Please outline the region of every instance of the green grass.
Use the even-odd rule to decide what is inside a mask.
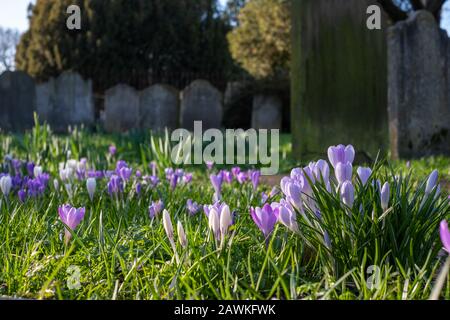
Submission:
[[[428,299],[443,260],[434,256],[424,263],[426,252],[409,254],[409,248],[399,250],[392,258],[398,257],[402,263],[393,260],[376,261],[380,266],[380,285],[375,289],[369,289],[367,280],[373,275],[366,270],[375,254],[361,248],[355,253],[348,242],[332,257],[339,260],[339,273],[330,266],[329,253],[319,245],[311,246],[312,236],[306,240],[287,231],[282,225],[277,225],[267,246],[261,233],[251,219],[249,213],[249,206],[260,206],[260,192],[272,190],[272,186],[261,186],[255,194],[250,184],[240,185],[235,181],[232,185],[224,184],[223,199],[236,214],[236,221],[223,249],[218,249],[211,239],[206,216],[202,211],[191,217],[185,207],[187,198],[202,204],[211,204],[213,191],[204,166],[188,166],[184,169],[194,173],[194,182],[171,191],[162,171],[168,164],[167,152],[163,149],[164,139],[154,138],[153,143],[149,134],[135,133],[124,135],[91,134],[83,130],[75,130],[68,136],[55,136],[45,127],[36,126],[32,133],[20,136],[1,135],[0,160],[9,154],[17,158],[34,161],[42,166],[52,177],[47,191],[43,197],[20,203],[15,195],[2,199],[0,209],[0,296],[48,299],[327,299]],[[74,181],[74,194],[71,199],[61,185],[59,191],[53,188],[53,178],[58,177],[58,164],[71,158],[78,159],[87,157],[89,166],[98,169],[114,168],[115,160],[125,159],[132,168],[148,174],[150,161],[157,161],[162,182],[156,189],[144,188],[140,197],[134,193],[134,183],[127,184],[123,196],[117,200],[111,199],[106,191],[106,181],[98,181],[95,201],[90,201],[83,181]],[[444,179],[448,179],[450,172],[449,158],[428,158],[411,162],[411,169],[403,162],[394,162],[392,170],[397,174],[409,172],[411,182],[398,182],[398,198],[394,201],[401,207],[402,196],[420,197],[423,179],[435,168],[439,169]],[[148,205],[161,198],[170,214],[175,228],[178,220],[182,222],[188,238],[188,246],[185,250],[177,242],[177,251],[182,263],[177,264],[162,224],[161,215],[152,221],[148,215]],[[72,240],[67,247],[62,240],[64,226],[58,218],[57,207],[65,203],[86,207],[86,217],[74,232]],[[287,173],[296,163],[291,158],[289,134],[281,137],[281,170]],[[323,210],[337,210],[332,198],[323,199]],[[113,160],[106,155],[110,144],[117,145],[117,155]],[[448,278],[440,297],[450,299],[450,282]],[[449,207],[443,204],[437,212],[448,219],[450,215]],[[390,178],[389,167],[383,166],[378,175]],[[385,233],[385,243],[377,248],[382,252],[392,242]],[[339,220],[328,220],[328,228],[333,224],[339,229]],[[439,204],[429,204],[430,210],[425,214],[432,214]],[[349,261],[341,258],[349,252],[354,254]],[[436,250],[440,244],[436,240],[431,246]],[[360,221],[354,226],[366,226],[367,222]],[[77,272],[79,271],[80,287],[76,285]],[[369,239],[374,240],[375,234],[368,234]],[[449,193],[444,191],[443,202]],[[360,192],[374,193],[373,189]],[[438,230],[426,230],[432,234]]]

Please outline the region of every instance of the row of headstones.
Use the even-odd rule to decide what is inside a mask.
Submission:
[[[104,111],[100,117],[107,132],[123,132],[132,129],[150,129],[156,131],[167,129],[185,128],[191,130],[195,121],[202,121],[202,129],[220,128],[223,115],[223,98],[221,92],[204,80],[196,80],[181,92],[167,85],[154,85],[142,91],[138,91],[128,85],[120,84],[106,91],[104,103]],[[20,131],[29,128],[33,125],[33,112],[36,111],[40,120],[49,124],[56,131],[66,131],[68,126],[83,125],[89,127],[95,124],[95,112],[94,99],[91,80],[86,81],[77,73],[66,72],[56,78],[35,86],[33,79],[21,72],[6,72],[0,76],[0,128],[4,131]],[[280,99],[274,96],[258,95],[254,97],[253,108],[252,127],[256,129],[281,129],[281,117],[282,107]]]
[[[134,128],[149,129],[160,131],[166,128],[175,129],[179,127],[194,130],[194,121],[202,121],[202,129],[220,128],[223,116],[223,97],[220,91],[204,80],[196,80],[180,93],[177,89],[166,85],[154,85],[140,92],[127,85],[120,84],[108,90],[105,95],[105,109],[101,117],[107,132],[123,132]],[[252,128],[259,129],[281,129],[282,119],[282,102],[278,97],[271,95],[256,95],[253,100]]]

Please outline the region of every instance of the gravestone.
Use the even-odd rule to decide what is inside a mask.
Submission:
[[[139,94],[135,89],[127,85],[120,84],[106,91],[105,96],[105,129],[109,132],[123,132],[138,128],[139,124]]]
[[[280,98],[274,95],[265,95],[261,94],[255,96],[253,100],[252,124],[252,128],[257,129],[281,129],[282,123],[282,102]]]
[[[179,114],[179,93],[176,89],[166,85],[162,85],[156,84],[144,90],[140,93],[140,129],[150,129],[154,131],[163,132],[167,128],[171,130],[178,128]]]
[[[185,88],[182,94],[181,107],[181,127],[192,131],[194,127],[194,121],[202,121],[202,127],[204,131],[211,128],[220,128],[221,126],[223,114],[223,98],[221,93],[207,81],[203,80],[196,80],[190,84],[187,88]]]
[[[31,128],[34,123],[33,114],[36,110],[36,99],[35,84],[32,78],[25,73],[21,72],[15,72],[7,71],[0,75],[0,129],[5,132],[11,131],[18,132]]]
[[[445,31],[440,29],[433,15],[427,11],[416,11],[408,20],[398,23],[389,29],[388,44],[388,83],[389,87],[388,100],[388,106],[391,149],[391,153],[394,158],[405,158],[426,156],[436,154],[450,154],[450,41]]]
[[[223,126],[227,128],[250,128],[251,126],[252,108],[254,92],[254,84],[249,81],[241,80],[243,81],[232,81],[227,83],[226,89],[224,95]]]
[[[305,155],[324,156],[329,145],[344,144],[353,144],[356,150],[364,151],[374,159],[380,149],[384,154],[388,149],[387,90],[387,64],[386,29],[387,19],[383,12],[381,30],[369,30],[366,24],[369,16],[366,12],[369,5],[379,4],[376,0],[304,0],[292,2],[292,32],[293,36],[291,74],[291,123],[293,150],[293,155],[298,159]]]
[[[85,81],[79,74],[70,72],[65,72],[55,79],[51,79],[45,83],[37,85],[36,91],[37,101],[37,109],[39,117],[42,121],[48,122],[53,129],[58,132],[64,132],[70,126],[84,125],[88,127],[93,125],[95,121],[95,109],[93,97],[92,80]]]

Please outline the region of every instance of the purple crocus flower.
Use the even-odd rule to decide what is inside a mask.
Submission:
[[[29,177],[33,177],[34,175],[34,170],[35,164],[32,162],[28,162],[26,168],[27,166],[27,172]]]
[[[250,214],[253,220],[258,227],[263,233],[267,242],[269,236],[272,232],[274,228],[277,221],[277,217],[273,208],[269,204],[265,204],[262,209],[258,207],[255,208],[251,207],[250,210]]]
[[[318,181],[322,181],[326,184],[328,183],[330,174],[330,169],[328,164],[325,160],[321,159],[314,163],[313,164],[312,170],[315,177]]]
[[[208,170],[212,170],[212,169],[214,166],[214,162],[212,161],[206,161],[205,163]]]
[[[348,162],[353,163],[355,155],[355,151],[352,145],[345,146],[343,145],[336,145],[338,146],[333,146],[329,147],[328,152],[328,157],[330,162],[335,169],[337,165],[339,163],[346,163]]]
[[[203,209],[206,216],[209,217],[209,214],[212,208],[216,209],[219,214],[222,210],[225,203],[217,202],[216,202],[212,205],[203,205]]]
[[[388,209],[390,194],[390,187],[388,182],[386,182],[381,189],[380,192],[381,208],[382,206],[383,211],[385,211]]]
[[[284,200],[282,200],[279,205],[275,203],[270,207],[274,208],[274,213],[277,217],[278,221],[292,231],[297,233],[299,230],[297,221],[296,217],[296,213],[294,209],[289,203]]]
[[[18,159],[13,159],[12,161],[12,165],[15,171],[15,172],[17,175],[20,174],[21,166],[22,166],[22,162]]]
[[[221,173],[223,181],[229,184],[231,184],[233,180],[233,176],[232,172],[231,172],[227,170],[222,170]]]
[[[60,206],[58,209],[59,216],[61,220],[66,226],[72,230],[72,231],[76,229],[76,228],[84,217],[85,213],[85,208],[78,208],[80,209],[75,208],[70,205],[66,204],[67,205]],[[66,229],[65,234],[65,241],[66,245],[70,241],[71,235],[70,231]]]
[[[174,170],[171,168],[166,168],[165,171],[166,178],[169,182],[171,179],[174,174]]]
[[[109,153],[112,157],[113,156],[116,154],[117,150],[116,146],[112,145],[110,145],[109,148]]]
[[[179,168],[180,169],[176,169],[174,174],[178,176],[179,178],[183,177],[185,173],[184,170]]]
[[[268,195],[264,192],[262,192],[261,195],[261,204],[264,205],[267,201],[269,199],[269,195]]]
[[[26,191],[24,189],[20,189],[18,192],[18,196],[21,203],[25,203],[27,195]]]
[[[220,196],[222,187],[222,182],[223,182],[221,174],[215,175],[216,174],[211,174],[210,176],[210,180],[217,196]]]
[[[426,194],[430,194],[438,184],[438,180],[439,176],[438,170],[434,170],[429,176],[427,182],[425,192]]]
[[[118,173],[118,176],[122,168],[127,168],[129,167],[125,160],[119,160],[120,161],[117,161],[116,166],[116,170],[115,171],[117,175]]]
[[[116,175],[112,175],[107,185],[110,196],[116,195],[120,192],[121,192],[123,187],[122,184],[120,177]]]
[[[151,219],[152,219],[159,215],[159,213],[161,213],[164,208],[164,204],[161,200],[157,200],[159,201],[154,202],[153,201],[149,207],[149,215]]]
[[[258,187],[261,173],[259,170],[255,170],[251,172],[251,179],[253,187],[253,190],[256,191]]]
[[[340,162],[336,164],[335,171],[335,175],[337,180],[339,184],[341,184],[346,181],[351,181],[352,179],[352,165],[350,162],[342,163],[344,162]]]
[[[193,215],[197,213],[201,208],[202,207],[198,205],[197,202],[194,202],[190,199],[188,199],[186,205],[186,207],[190,215]]]
[[[136,170],[135,177],[137,178],[141,178],[142,176],[142,172],[140,170]]]
[[[192,181],[193,176],[192,173],[186,173],[183,177],[183,183],[188,184]]]
[[[351,182],[349,181],[344,181],[342,184],[340,194],[341,192],[341,198],[343,203],[350,208],[354,207],[353,206],[354,200],[354,188]]]
[[[244,172],[239,172],[236,177],[236,180],[241,184],[245,183],[247,181],[248,177],[246,173]]]
[[[142,190],[142,186],[141,183],[137,183],[135,187],[136,193],[139,197],[140,195]]]
[[[442,220],[440,224],[440,237],[444,248],[450,255],[450,233],[447,221],[446,220]]]
[[[179,176],[175,174],[173,174],[172,176],[171,174],[170,182],[170,186],[172,190],[175,190],[176,187],[178,182]]]
[[[280,192],[278,188],[277,187],[273,187],[269,195],[269,197],[273,197],[275,196]]]
[[[361,181],[363,186],[365,186],[368,180],[372,173],[372,170],[369,168],[364,167],[360,167],[357,169],[357,173]]]
[[[148,180],[152,188],[156,187],[159,183],[160,181],[158,177],[156,176],[151,176],[147,178],[149,179]]]
[[[132,169],[127,167],[123,167],[119,169],[119,175],[123,181],[129,181],[129,180],[131,177],[132,173]]]
[[[235,178],[237,178],[238,175],[241,171],[242,170],[238,167],[233,167],[231,170],[232,173]]]

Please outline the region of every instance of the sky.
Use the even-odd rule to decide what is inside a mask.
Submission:
[[[0,0],[0,26],[3,27],[17,29],[21,32],[26,31],[28,27],[27,14],[27,7],[30,2],[35,2],[35,0]],[[450,33],[450,1],[447,2],[443,17],[442,26],[445,29]],[[226,4],[226,0],[219,0],[222,4]]]

